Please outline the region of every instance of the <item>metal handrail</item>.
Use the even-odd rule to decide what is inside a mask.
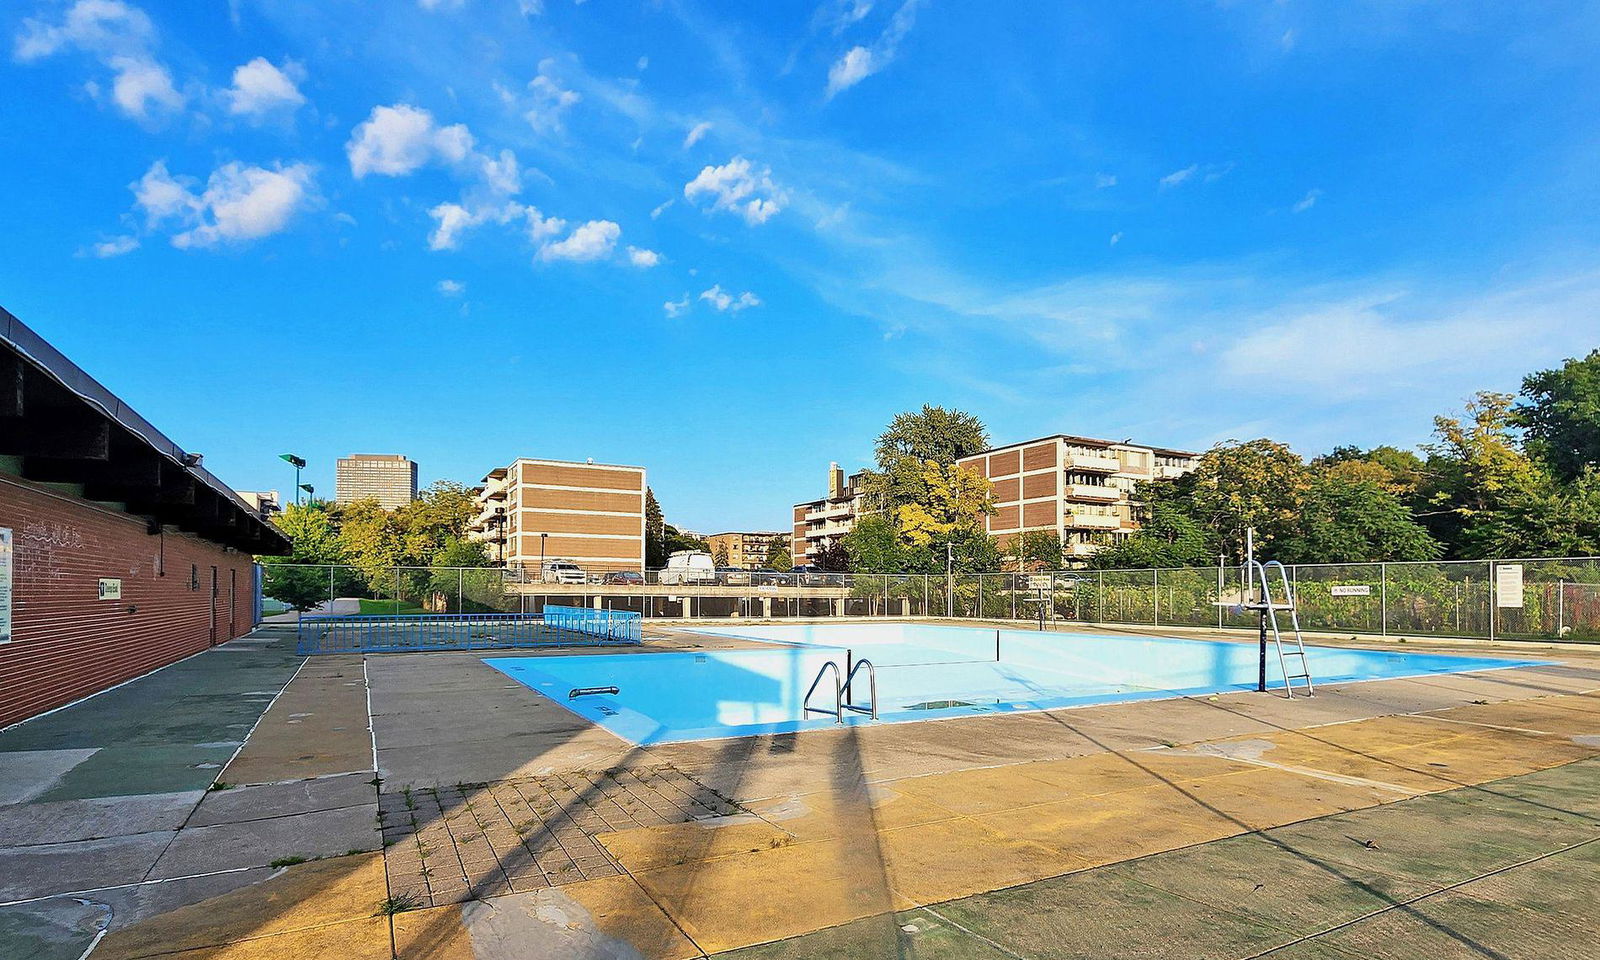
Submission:
[[[850,710],[854,712],[867,714],[874,720],[878,719],[878,701],[876,689],[875,668],[869,659],[859,659],[854,665],[845,679],[843,689],[850,690],[855,674],[859,672],[862,667],[866,667],[868,672],[869,692],[869,707],[864,708],[848,702],[842,703],[842,708]]]
[[[843,723],[843,680],[840,668],[834,660],[828,660],[820,669],[811,686],[808,690],[803,701],[803,713],[816,712],[834,714],[837,723]],[[829,668],[833,669],[834,681],[835,706],[832,711],[821,708],[813,708],[809,706],[809,701]]]

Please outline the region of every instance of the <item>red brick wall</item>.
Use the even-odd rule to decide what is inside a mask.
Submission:
[[[185,534],[149,535],[145,521],[0,475],[0,526],[13,529],[13,642],[0,645],[0,726],[16,722],[153,670],[212,646],[211,567],[217,567],[216,643],[248,632],[252,625],[252,558]],[[122,600],[98,600],[99,578],[121,578]],[[198,588],[191,588],[191,564],[198,568]],[[164,555],[164,576],[158,572],[158,555]],[[230,612],[230,575],[236,584]]]

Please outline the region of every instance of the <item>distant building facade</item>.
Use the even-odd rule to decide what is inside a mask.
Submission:
[[[766,558],[775,543],[789,548],[789,534],[778,532],[728,532],[713,534],[706,538],[713,558],[718,558],[725,554],[726,560],[718,560],[719,564],[746,569],[758,569],[766,566]]]
[[[260,491],[236,490],[235,494],[248,505],[252,507],[259,516],[266,518],[281,511],[280,493],[276,490]]]
[[[858,516],[863,512],[863,497],[862,484],[866,471],[859,471],[847,477],[838,463],[830,463],[828,474],[828,493],[824,497],[794,505],[790,552],[795,566],[807,565],[817,549],[840,538],[852,529]]]
[[[1053,531],[1060,537],[1067,560],[1084,560],[1106,546],[1126,537],[1139,527],[1133,516],[1135,486],[1139,481],[1175,478],[1194,470],[1198,453],[1074,436],[1057,435],[994,448],[959,461],[958,466],[991,480],[995,510],[986,520],[988,532],[1006,549],[1023,531]]]
[[[415,500],[417,493],[417,464],[404,456],[394,455],[355,454],[338,460],[336,466],[335,500],[346,505],[361,500],[374,500],[386,510],[397,509]]]
[[[489,471],[476,491],[477,510],[468,535],[486,545],[490,558],[511,567],[524,566],[537,577],[541,560],[569,559],[590,573],[645,569],[644,506],[647,474],[643,467],[527,458],[519,458],[509,465]]]

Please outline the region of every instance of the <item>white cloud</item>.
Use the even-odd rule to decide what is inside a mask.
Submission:
[[[276,164],[271,168],[229,162],[211,173],[203,191],[197,191],[194,179],[171,176],[163,161],[156,161],[132,187],[137,205],[144,210],[147,222],[152,228],[170,225],[182,228],[170,238],[172,245],[181,249],[210,247],[225,243],[240,243],[277,233],[285,228],[295,214],[311,202],[314,173],[312,167],[306,163]]]
[[[1097,173],[1094,182],[1096,189],[1103,189],[1115,186],[1118,183],[1118,179],[1115,175],[1103,173]]]
[[[418,0],[418,6],[425,10],[458,9],[464,5],[465,0]]]
[[[916,11],[922,0],[905,0],[891,18],[889,23],[871,47],[856,44],[829,68],[825,96],[829,99],[871,75],[880,72],[894,60],[901,42],[913,27]],[[857,2],[845,11],[837,22],[841,24],[836,33],[848,25],[866,16],[872,4]]]
[[[826,93],[829,98],[861,81],[874,72],[873,53],[864,46],[854,46],[829,68]]]
[[[1322,195],[1322,190],[1313,188],[1299,201],[1294,204],[1291,209],[1293,213],[1301,213],[1306,211],[1313,207],[1318,201]]]
[[[95,257],[104,259],[121,256],[139,248],[140,242],[137,237],[130,235],[122,235],[92,245],[86,252]]]
[[[451,297],[458,297],[466,291],[466,284],[450,279],[441,279],[436,285],[436,289],[442,296]]]
[[[735,296],[723,290],[719,283],[701,293],[698,299],[709,303],[720,312],[732,311],[737,312],[751,307],[760,306],[763,302],[752,292],[746,291]]]
[[[306,102],[296,83],[295,77],[300,71],[296,64],[286,63],[285,68],[280,68],[262,57],[256,58],[234,69],[232,86],[223,94],[231,114],[252,117],[259,117],[278,111],[292,111]]]
[[[465,125],[437,126],[430,111],[405,104],[374,107],[367,119],[355,127],[346,148],[353,176],[359,179],[371,173],[387,176],[405,176],[436,160],[458,165],[473,154],[473,137]]]
[[[148,16],[138,7],[116,0],[76,0],[57,24],[28,17],[15,41],[14,52],[19,61],[30,62],[73,49],[92,56],[113,74],[111,100],[126,115],[140,121],[153,121],[158,115],[179,112],[185,104],[186,96],[178,90],[170,71],[154,55],[156,32]],[[86,86],[93,92],[100,88],[93,80]]]
[[[663,213],[674,204],[675,200],[669,199],[652,209],[649,215],[652,220],[658,219],[662,213]]]
[[[1199,170],[1199,165],[1195,164],[1168,174],[1160,178],[1159,185],[1163,190],[1181,185],[1191,179]]]
[[[688,293],[685,293],[680,300],[674,301],[668,301],[663,304],[664,311],[667,317],[672,318],[678,317],[689,309],[690,305],[690,298]]]
[[[563,89],[550,74],[554,66],[554,58],[547,58],[539,64],[539,75],[529,82],[528,88],[532,96],[532,105],[523,115],[535,131],[545,135],[561,132],[564,113],[583,98],[576,90]]]
[[[639,71],[643,71],[647,69],[650,61],[648,56],[640,56],[637,61],[636,66]]]
[[[620,226],[613,221],[595,220],[579,225],[563,240],[547,244],[540,249],[539,258],[548,261],[560,260],[587,261],[603,259],[610,256],[621,233]]]
[[[751,226],[764,223],[783,208],[788,196],[772,182],[769,167],[756,168],[743,156],[736,156],[722,166],[707,166],[684,187],[684,196],[692,202],[705,195],[713,198],[710,209],[739,213]]]
[[[712,129],[712,123],[708,121],[703,121],[693,126],[688,132],[682,144],[684,149],[688,149],[701,140]]]
[[[429,237],[429,248],[436,251],[457,249],[464,233],[484,223],[510,224],[519,221],[525,224],[529,240],[537,246],[564,228],[566,221],[553,217],[547,218],[536,208],[513,201],[499,203],[487,203],[470,207],[462,203],[446,202],[438,204],[427,212],[436,224]]]
[[[1109,245],[1114,246],[1118,244],[1123,237],[1123,233],[1119,231],[1111,235],[1109,242]]]
[[[630,262],[634,267],[645,268],[650,268],[658,265],[661,260],[660,253],[651,250],[628,245],[627,250]]]

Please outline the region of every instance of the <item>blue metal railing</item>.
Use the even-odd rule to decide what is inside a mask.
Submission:
[[[545,614],[470,614],[346,616],[332,615],[302,615],[297,626],[297,650],[298,654],[426,651],[635,644],[642,642],[642,617],[636,613],[547,607]]]
[[[543,609],[544,622],[555,628],[595,638],[603,642],[626,643],[636,644],[642,642],[642,615],[633,611],[600,610],[547,605]]]

